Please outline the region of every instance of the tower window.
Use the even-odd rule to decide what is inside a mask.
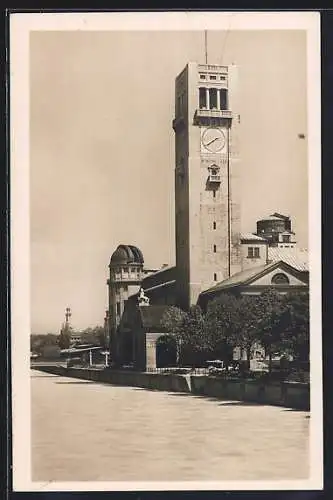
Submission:
[[[216,223],[214,220],[213,225],[213,229],[216,230]]]
[[[116,312],[119,317],[120,315],[120,302],[117,302],[116,305]]]
[[[220,110],[226,110],[228,109],[227,94],[227,90],[225,89],[221,89],[220,92]]]
[[[217,78],[217,76],[215,75],[210,75],[210,80],[216,80]]]
[[[200,79],[206,80],[204,79],[206,79],[206,75],[202,74],[200,74]]]
[[[212,88],[212,89],[209,90],[209,97],[210,109],[217,109],[217,89]]]
[[[216,246],[214,243],[213,248],[213,252],[216,253]]]
[[[214,273],[214,281],[217,281],[217,275],[218,274]]]
[[[199,108],[202,109],[206,108],[206,89],[201,87],[200,89],[199,87]]]
[[[226,79],[226,77],[224,76],[220,76],[220,80],[225,81]]]
[[[213,198],[216,198],[216,190],[213,190]]]
[[[290,235],[282,235],[282,242],[285,243],[289,243],[290,241]]]

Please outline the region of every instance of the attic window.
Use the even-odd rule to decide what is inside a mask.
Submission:
[[[271,280],[271,283],[277,285],[289,285],[289,279],[287,275],[283,273],[278,273],[274,275]]]

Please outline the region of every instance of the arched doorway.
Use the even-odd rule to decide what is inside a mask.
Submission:
[[[175,339],[169,335],[160,336],[156,342],[156,366],[161,368],[166,367],[176,366],[177,360],[177,348]]]

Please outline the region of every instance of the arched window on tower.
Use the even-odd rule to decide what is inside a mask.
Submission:
[[[289,285],[290,282],[288,277],[286,274],[282,273],[278,273],[274,275],[271,280],[271,284],[278,285]]]

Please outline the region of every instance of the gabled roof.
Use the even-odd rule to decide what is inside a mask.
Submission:
[[[286,263],[297,270],[302,272],[309,271],[308,256],[308,251],[295,248],[286,248],[272,247],[268,247],[268,258],[270,262],[282,261]]]
[[[238,273],[210,288],[202,292],[201,295],[210,294],[223,290],[238,286],[244,285],[248,285],[260,278],[269,272],[275,269],[280,267],[293,274],[297,273],[297,269],[285,262],[281,260],[278,261],[248,269],[245,270]]]
[[[268,243],[267,239],[264,238],[253,233],[242,233],[241,236],[241,241],[255,241],[259,243]]]

